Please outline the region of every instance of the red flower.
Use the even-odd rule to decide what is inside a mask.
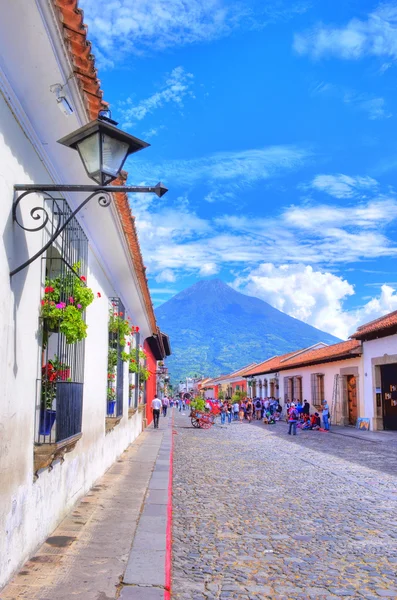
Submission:
[[[97,297],[100,298],[101,298],[101,293],[99,292],[97,292]]]
[[[45,293],[50,293],[54,292],[54,288],[50,286],[47,286],[45,289]]]
[[[129,341],[127,344],[129,347],[131,345]]]
[[[86,281],[86,277],[85,276],[81,276],[80,278],[84,283]]]
[[[135,329],[136,332],[139,332],[140,330],[139,326],[136,326]]]
[[[46,301],[45,300],[41,300],[41,304],[43,307],[46,303]]]
[[[120,312],[119,315],[121,318],[123,316],[123,312]]]

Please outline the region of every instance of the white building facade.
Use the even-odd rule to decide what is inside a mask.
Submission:
[[[151,417],[146,403],[155,392],[156,362],[170,353],[166,338],[157,328],[133,220],[125,194],[110,194],[110,206],[100,207],[96,197],[66,226],[62,234],[32,263],[10,278],[10,273],[41,250],[59,224],[64,222],[84,199],[85,195],[66,192],[46,197],[36,194],[24,197],[16,211],[17,220],[28,230],[42,225],[46,210],[49,220],[45,227],[35,232],[21,229],[13,217],[14,185],[19,184],[91,184],[77,152],[56,143],[59,139],[94,119],[101,108],[105,108],[77,3],[64,0],[13,0],[3,9],[0,24],[0,178],[2,235],[0,245],[0,274],[2,294],[0,304],[1,357],[2,381],[0,405],[0,521],[3,525],[0,537],[0,588],[58,524],[75,503],[111,465],[139,434]],[[43,316],[47,301],[60,304],[60,298],[77,309],[73,294],[83,297],[90,288],[95,298],[81,314],[80,326],[87,327],[87,338],[70,343],[64,330]],[[118,325],[111,331],[111,323],[116,319],[130,325],[130,330],[112,346]],[[59,103],[59,86],[66,102]],[[108,366],[113,349],[115,366]],[[69,286],[74,291],[68,298],[64,297]],[[141,380],[134,365],[139,364]],[[143,372],[150,378],[144,383]]]
[[[262,397],[276,397],[283,405],[288,401],[308,401],[311,406],[311,411],[321,411],[325,399],[330,404],[333,424],[348,425],[355,425],[357,419],[365,413],[362,371],[361,344],[357,341],[349,341],[329,346],[323,343],[296,352],[274,357],[262,363],[245,375],[252,381],[253,394]]]
[[[364,416],[370,420],[370,430],[397,430],[397,311],[366,324],[359,328],[351,337],[362,342],[363,350],[363,384],[365,401]]]

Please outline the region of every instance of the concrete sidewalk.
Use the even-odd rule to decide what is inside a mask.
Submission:
[[[160,419],[160,428],[154,431],[153,426],[147,428],[66,517],[30,560],[20,570],[0,593],[0,600],[112,600],[119,597],[125,600],[156,600],[164,598],[166,581],[165,570],[168,490],[172,441],[172,411],[169,417]]]
[[[360,430],[354,427],[347,427],[332,425],[331,423],[330,433],[361,439],[372,442],[388,443],[392,443],[397,444],[397,431],[370,431]]]

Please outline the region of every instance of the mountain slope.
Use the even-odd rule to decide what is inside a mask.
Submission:
[[[171,377],[174,382],[195,374],[206,376],[213,376],[230,372],[252,362],[260,362],[269,357],[309,346],[321,341],[331,344],[340,340],[311,326],[281,312],[262,300],[238,293],[219,279],[201,281],[181,292],[156,309],[156,315],[160,328],[169,335],[173,354],[167,361]]]

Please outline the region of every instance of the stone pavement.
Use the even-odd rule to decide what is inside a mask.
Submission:
[[[298,433],[296,437],[288,436],[285,422],[270,427],[259,424],[238,423],[201,430],[191,428],[188,417],[177,415],[174,457],[173,527],[173,600],[248,600],[269,598],[275,600],[358,598],[362,599],[397,598],[397,450],[395,445],[312,431]]]
[[[167,597],[165,571],[166,527],[171,440],[172,435],[171,418],[160,419],[160,429],[147,428],[75,507],[22,569],[0,593],[0,600],[113,600],[118,597],[124,600],[162,600]]]

